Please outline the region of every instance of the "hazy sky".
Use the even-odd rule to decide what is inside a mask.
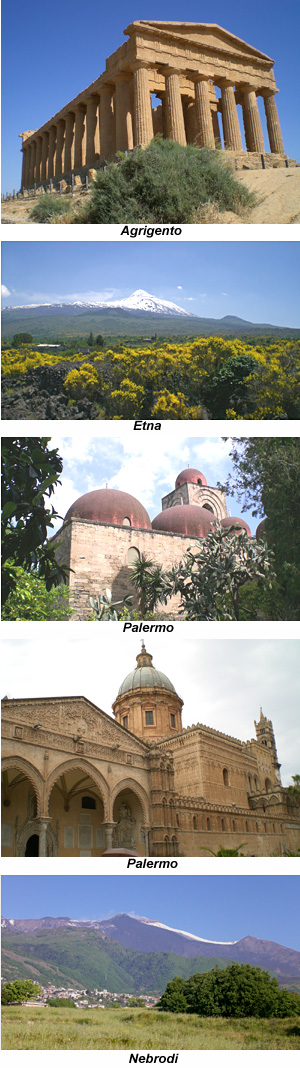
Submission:
[[[50,17],[46,7],[36,8],[17,0],[12,4],[3,0],[2,10],[3,96],[3,160],[2,188],[4,192],[20,186],[21,162],[19,132],[37,129],[104,71],[106,58],[123,43],[123,29],[137,18],[153,20],[199,22],[217,23],[275,60],[275,79],[280,92],[277,100],[285,147],[289,156],[296,157],[299,150],[297,132],[299,79],[298,75],[299,5],[296,0],[289,0],[285,6],[270,0],[252,0],[251,4],[235,0],[213,0],[202,0],[200,7],[196,0],[187,0],[184,5],[178,0],[149,0],[146,5],[128,0],[125,6],[122,0],[115,0],[114,7],[91,0],[86,11],[79,0],[73,0],[72,7],[65,3],[59,6],[59,17]],[[262,98],[257,98],[265,133],[266,128]],[[269,143],[265,135],[265,147]]]
[[[249,935],[277,942],[290,948],[300,949],[300,933],[297,918],[299,911],[299,876],[171,876],[172,884],[170,889],[170,876],[141,874],[137,877],[128,875],[115,877],[107,876],[10,876],[2,878],[2,914],[7,918],[32,918],[46,916],[66,916],[72,919],[103,919],[122,912],[149,918],[213,941],[234,941]]]
[[[260,705],[267,718],[273,721],[284,786],[288,785],[292,774],[298,773],[300,768],[299,712],[299,640],[213,639],[199,640],[185,637],[183,622],[173,633],[163,636],[152,634],[144,636],[147,650],[153,655],[153,665],[166,673],[184,702],[182,720],[185,727],[199,722],[245,741],[255,736],[254,719],[258,720]],[[120,685],[128,673],[136,667],[136,656],[141,647],[141,635],[122,633],[122,625],[86,625],[86,638],[77,638],[72,626],[55,624],[50,636],[50,623],[47,627],[47,641],[43,640],[42,627],[36,630],[37,637],[33,640],[4,639],[2,643],[2,694],[11,697],[30,697],[83,695],[91,700],[106,713],[112,715],[111,707]]]
[[[2,288],[3,306],[50,302],[114,300],[128,296],[134,291],[141,288],[157,297],[172,301],[197,316],[218,318],[231,313],[252,322],[293,327],[299,327],[299,299],[300,263],[299,242],[206,241],[159,244],[159,254],[157,243],[146,240],[140,243],[104,242],[11,241],[2,243]]]
[[[217,482],[224,483],[231,466],[229,455],[231,443],[220,438],[201,438],[187,437],[184,424],[180,424],[175,434],[169,430],[168,424],[164,424],[159,434],[154,432],[133,432],[125,434],[112,424],[113,437],[95,437],[86,426],[80,425],[79,433],[62,437],[54,431],[49,448],[57,447],[64,462],[61,485],[57,487],[50,501],[63,518],[71,504],[80,496],[92,490],[107,486],[130,493],[142,503],[148,512],[151,520],[161,512],[161,498],[175,488],[175,481],[178,474],[189,466],[200,470],[205,476],[209,486],[216,486]],[[232,516],[242,516],[242,503],[238,503],[233,497],[228,497],[227,506]],[[243,514],[253,534],[258,524],[259,519],[246,512]],[[53,532],[60,528],[62,520],[57,520],[53,528]]]

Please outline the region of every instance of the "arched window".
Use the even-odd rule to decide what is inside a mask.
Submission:
[[[136,547],[132,546],[131,546],[128,551],[127,557],[128,567],[133,567],[140,558],[140,554],[138,549]]]
[[[227,768],[223,768],[223,783],[225,786],[229,786],[229,775],[228,770]]]
[[[254,777],[254,780],[255,790],[258,791],[258,782],[257,777]]]
[[[164,825],[167,825],[168,822],[167,817],[167,802],[166,798],[163,798],[163,803],[162,801],[163,807],[163,817]]]
[[[249,827],[247,819],[245,825],[246,832],[248,832],[249,831]]]
[[[213,509],[209,504],[205,503],[203,506],[203,508],[207,510],[213,514],[214,514]]]
[[[224,831],[225,829],[225,825],[224,820],[225,819],[221,818],[221,830]]]
[[[236,830],[236,826],[234,818],[232,821],[232,830],[234,831]]]
[[[272,786],[271,782],[269,778],[266,778],[265,783],[265,789],[268,794],[271,790]]]
[[[96,802],[94,798],[90,796],[83,796],[81,800],[81,807],[84,809],[91,809],[95,810],[96,808]]]
[[[210,830],[210,820],[208,816],[207,819],[207,830]]]
[[[175,728],[176,725],[175,720],[175,715],[174,713],[170,713],[170,724],[172,728]]]
[[[123,525],[129,527],[131,527],[131,519],[128,517],[124,517],[123,520]]]
[[[164,838],[165,854],[167,856],[171,855],[171,847],[170,840],[168,835],[167,834]]]
[[[128,715],[124,715],[122,721],[122,726],[126,729],[128,729]]]
[[[193,830],[196,830],[197,828],[197,823],[196,818],[197,817],[193,816]]]
[[[176,815],[176,824],[178,828],[180,825],[179,816],[177,812]]]
[[[175,835],[172,838],[172,852],[173,856],[178,856],[178,843]]]
[[[252,779],[250,773],[248,776],[248,781],[250,792],[252,792]]]
[[[257,822],[256,823],[256,832],[260,831],[259,830],[259,826]]]
[[[276,830],[275,823],[273,823],[273,833],[276,833]]]

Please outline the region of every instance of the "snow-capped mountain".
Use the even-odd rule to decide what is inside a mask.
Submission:
[[[90,302],[78,301],[54,303],[45,302],[38,304],[32,304],[17,306],[8,306],[3,309],[4,313],[19,310],[42,308],[53,309],[90,309],[119,308],[132,311],[144,312],[163,315],[176,315],[192,317],[192,314],[171,302],[163,300],[152,295],[141,289],[135,291],[132,295],[126,298],[114,301],[100,302]]]
[[[163,923],[146,918],[134,917],[124,914],[119,914],[106,920],[76,920],[65,917],[45,917],[38,919],[2,919],[2,927],[7,934],[22,935],[49,928],[71,928],[97,932],[101,939],[117,942],[126,949],[133,949],[141,953],[174,953],[186,958],[220,958],[266,968],[277,975],[300,975],[300,952],[270,941],[250,936],[231,942],[221,942],[205,939],[182,930],[172,928]]]

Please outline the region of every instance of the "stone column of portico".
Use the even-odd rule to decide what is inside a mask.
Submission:
[[[58,121],[57,126],[57,140],[56,147],[55,170],[55,177],[60,177],[63,172],[63,154],[65,134],[65,123],[64,119]]]
[[[86,149],[85,160],[86,166],[91,166],[99,156],[100,152],[99,139],[99,113],[98,109],[99,105],[99,95],[94,94],[88,98],[86,104]]]
[[[47,830],[48,826],[51,822],[51,818],[43,819],[42,817],[39,821],[38,831],[39,837],[39,856],[47,857]]]
[[[41,174],[41,178],[42,182],[46,180],[48,176],[48,157],[49,135],[49,131],[44,131],[42,135],[42,151]]]
[[[48,179],[53,178],[54,176],[54,163],[56,144],[56,126],[52,125],[50,128],[49,133],[48,158]]]
[[[115,820],[114,822],[111,822],[103,823],[103,825],[105,833],[105,850],[111,850],[112,848],[112,839],[114,827],[116,826]]]
[[[116,114],[116,151],[126,151],[133,149],[133,128],[131,108],[131,95],[130,91],[132,78],[121,75],[116,77],[116,94],[115,98]]]
[[[134,144],[144,148],[149,144],[153,137],[153,127],[151,101],[149,84],[148,69],[147,65],[138,61],[133,68],[134,102]]]
[[[109,159],[114,155],[115,147],[114,124],[113,103],[113,85],[105,85],[100,87],[100,157],[101,161]]]
[[[37,138],[36,147],[36,152],[35,175],[35,181],[38,186],[41,180],[41,170],[42,148],[42,138],[41,136]]]
[[[195,101],[197,125],[198,141],[199,147],[215,148],[215,142],[209,91],[209,77],[206,75],[199,74],[193,79],[195,84]]]
[[[64,158],[63,173],[68,173],[73,170],[74,160],[74,128],[75,116],[73,112],[71,112],[66,114],[65,123],[65,141]]]
[[[255,89],[251,86],[243,87],[243,108],[246,142],[248,151],[262,153],[264,152],[264,148],[263,135],[259,113],[258,109]]]
[[[237,151],[242,151],[242,143],[235,98],[233,84],[228,81],[223,80],[220,84],[221,90],[222,112],[223,129],[225,148]]]
[[[23,149],[23,155],[22,178],[22,188],[27,188],[29,183],[29,177],[30,155],[30,148],[27,147],[26,149]]]
[[[187,143],[192,144],[196,143],[197,137],[197,129],[196,110],[194,101],[191,99],[186,99],[183,103],[183,108],[185,127]]]
[[[35,180],[35,171],[36,149],[36,141],[32,141],[30,148],[30,158],[29,177],[28,184],[30,188],[33,187]]]
[[[170,68],[164,71],[165,78],[166,96],[167,135],[167,137],[184,146],[186,145],[186,137],[184,121],[182,101],[180,89],[180,71]]]
[[[74,158],[74,168],[80,168],[83,166],[83,143],[84,139],[85,117],[85,107],[81,105],[75,110],[75,135]]]
[[[270,148],[271,153],[285,154],[281,130],[277,109],[275,95],[272,91],[264,90],[263,89],[262,94],[264,102]]]

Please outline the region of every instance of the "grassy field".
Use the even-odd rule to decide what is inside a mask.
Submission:
[[[300,1049],[300,1018],[260,1020],[256,1019],[231,1020],[199,1017],[194,1015],[160,1013],[154,1010],[135,1009],[87,1010],[22,1007],[11,1006],[2,1008],[2,1049],[24,1050],[35,1049],[72,1049],[189,1050],[214,1050],[223,1049],[238,1050],[267,1050]]]

